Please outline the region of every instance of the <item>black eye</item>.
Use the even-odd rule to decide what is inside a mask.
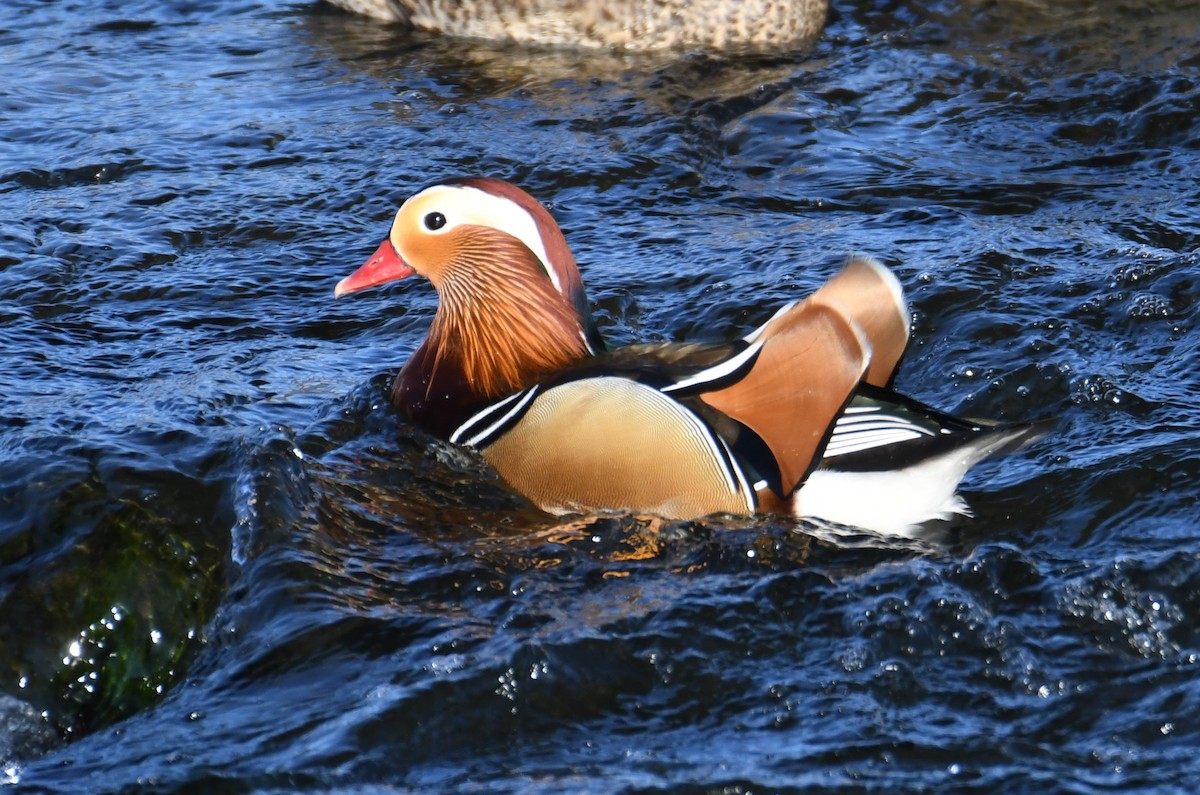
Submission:
[[[431,212],[424,217],[424,224],[427,229],[433,231],[437,230],[445,226],[446,222],[445,216],[439,212]]]

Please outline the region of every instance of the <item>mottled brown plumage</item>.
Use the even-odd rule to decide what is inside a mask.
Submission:
[[[715,49],[754,48],[758,49],[800,46],[817,38],[824,24],[829,0],[470,0],[328,0],[331,4],[361,14],[421,30],[451,36],[541,45],[638,50],[674,49],[696,47]]]

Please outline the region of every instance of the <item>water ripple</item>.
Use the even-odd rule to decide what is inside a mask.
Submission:
[[[0,130],[0,542],[0,781],[50,792],[311,791],[1185,791],[1196,778],[1197,487],[1198,121],[1196,2],[932,2],[835,5],[827,33],[811,52],[724,57],[535,51],[411,35],[315,4],[17,3],[0,36],[8,57]],[[849,252],[873,252],[894,268],[911,296],[914,338],[897,386],[923,400],[965,414],[1002,418],[1061,415],[1053,435],[1028,453],[979,467],[965,485],[974,514],[907,542],[769,518],[668,523],[643,517],[547,517],[508,490],[477,456],[432,440],[387,407],[389,380],[422,338],[436,304],[428,285],[415,281],[333,304],[331,288],[379,243],[398,202],[432,178],[467,172],[513,178],[545,200],[568,231],[605,334],[615,341],[727,337],[752,327],[835,272]]]

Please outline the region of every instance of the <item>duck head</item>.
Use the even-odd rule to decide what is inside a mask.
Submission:
[[[408,199],[398,210],[387,238],[361,268],[336,284],[335,298],[416,274],[428,279],[439,295],[439,305],[427,337],[400,373],[393,388],[393,403],[402,411],[436,431],[452,426],[462,414],[481,404],[517,390],[603,349],[575,261],[557,224],[545,208],[522,190],[500,179],[472,178],[434,184]]]

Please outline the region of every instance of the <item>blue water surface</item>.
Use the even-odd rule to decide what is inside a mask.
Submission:
[[[1200,350],[1200,1],[1098,3],[1091,0],[834,0],[827,32],[810,51],[734,56],[545,51],[411,34],[307,2],[13,2],[0,21],[0,784],[42,793],[158,792],[1191,792],[1200,778],[1200,524]],[[840,535],[776,518],[673,523],[630,517],[548,517],[509,492],[478,460],[401,422],[386,403],[389,379],[424,337],[436,300],[417,280],[333,302],[333,285],[375,250],[398,203],[427,182],[459,173],[499,176],[523,185],[556,213],[580,262],[604,334],[615,342],[738,336],[830,276],[850,252],[874,253],[895,269],[913,301],[914,336],[897,388],[956,414],[1013,420],[1057,414],[1055,431],[1026,452],[979,467],[964,484],[974,514],[907,541]]]

